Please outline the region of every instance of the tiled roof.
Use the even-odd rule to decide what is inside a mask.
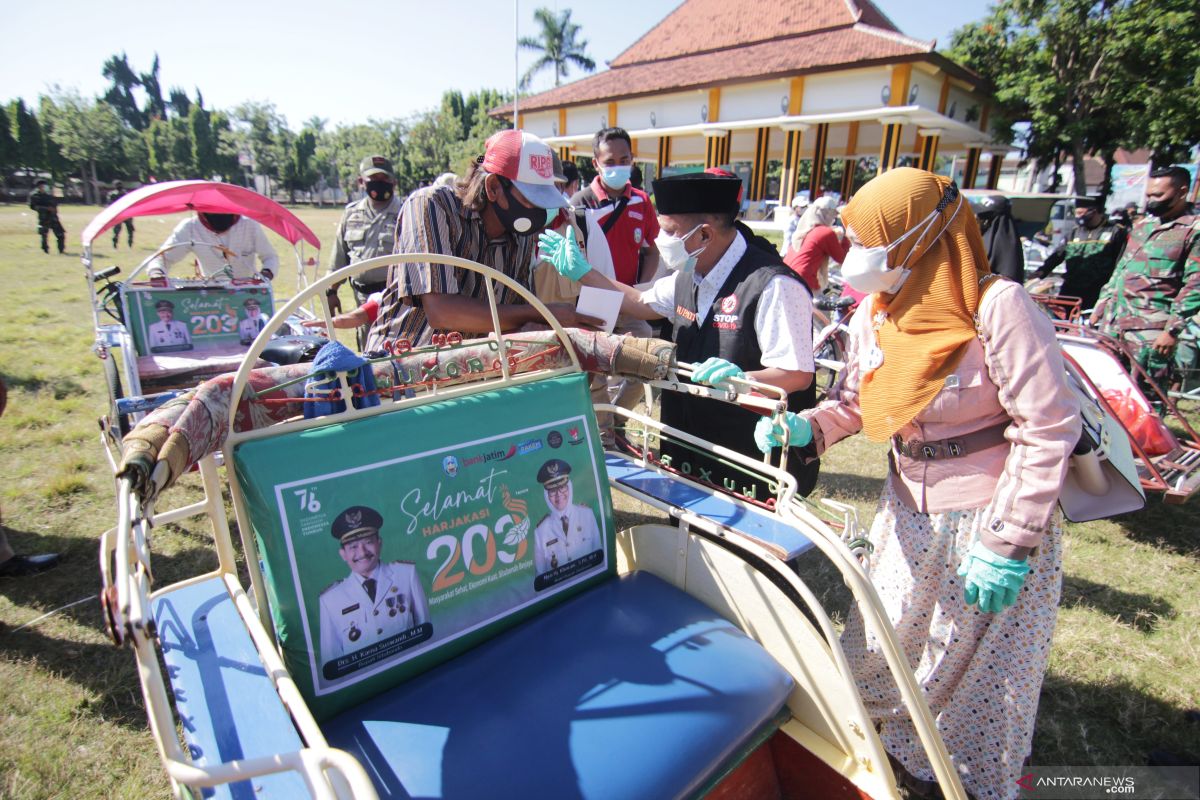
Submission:
[[[730,82],[752,80],[823,70],[932,53],[933,43],[910,39],[895,31],[857,22],[832,29],[795,34],[788,37],[617,67],[614,61],[614,68],[521,100],[521,111],[532,111]],[[809,1],[798,6],[846,7],[848,0],[826,0],[825,4]],[[690,0],[667,20],[684,8],[708,6],[714,0]],[[621,56],[629,54],[656,32],[656,28]],[[510,104],[494,110],[493,114],[512,113]],[[730,2],[737,7],[745,3]]]

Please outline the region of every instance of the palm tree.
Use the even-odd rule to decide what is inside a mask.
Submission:
[[[540,56],[521,78],[520,89],[526,89],[536,73],[549,66],[553,66],[555,75],[555,87],[560,86],[562,78],[568,76],[568,67],[571,63],[588,72],[595,70],[595,62],[584,53],[588,42],[576,40],[581,27],[571,22],[571,9],[566,9],[557,15],[548,8],[540,8],[534,13],[535,20],[542,26],[539,38],[521,37],[517,44],[522,48],[540,52]]]

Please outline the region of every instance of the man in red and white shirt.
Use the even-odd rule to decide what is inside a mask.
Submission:
[[[654,241],[659,233],[657,214],[648,195],[629,183],[633,165],[631,137],[623,128],[611,127],[598,131],[593,140],[593,165],[598,174],[590,184],[570,198],[579,226],[584,232],[584,249],[588,262],[596,269],[618,283],[629,285],[649,285],[658,272],[659,254]],[[639,387],[630,381],[611,377],[604,392],[603,378],[593,382],[593,400],[632,408],[640,395]],[[653,334],[647,321],[621,315],[617,320],[615,332],[647,338]],[[606,441],[612,426],[607,414],[598,417]]]
[[[594,136],[593,165],[598,174],[591,183],[571,198],[571,205],[583,212],[580,226],[585,232],[586,256],[594,268],[621,283],[633,285],[653,280],[658,267],[659,257],[654,241],[659,232],[656,213],[648,195],[629,184],[633,164],[631,139],[625,130],[613,127],[603,129]]]

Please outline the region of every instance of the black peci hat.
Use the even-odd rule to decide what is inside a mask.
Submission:
[[[658,213],[665,215],[684,214],[708,214],[737,213],[740,208],[738,197],[743,185],[740,179],[703,173],[689,173],[659,179],[652,182],[655,203]]]

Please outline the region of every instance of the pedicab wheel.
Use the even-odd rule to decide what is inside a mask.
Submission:
[[[118,412],[117,402],[123,395],[120,377],[114,353],[110,351],[103,360],[109,403],[109,418],[111,430],[118,434],[118,440],[124,438],[132,429],[127,415],[123,415]]]

